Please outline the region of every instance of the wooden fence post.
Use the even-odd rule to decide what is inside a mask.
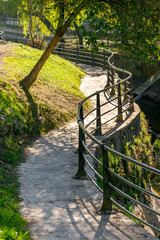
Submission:
[[[94,55],[92,51],[91,50],[92,62],[92,68],[94,65]]]
[[[63,58],[65,58],[65,44],[63,44]]]

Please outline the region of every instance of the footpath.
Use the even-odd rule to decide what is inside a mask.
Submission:
[[[23,200],[21,206],[21,211],[24,216],[29,221],[29,230],[31,233],[31,237],[35,240],[86,240],[155,240],[158,239],[151,235],[142,227],[121,213],[109,215],[98,215],[97,213],[102,203],[102,196],[89,180],[84,181],[73,179],[78,169],[78,155],[76,151],[78,147],[78,126],[76,122],[72,122],[59,129],[51,131],[48,135],[43,136],[34,142],[28,149],[25,162],[21,163],[18,169],[19,180],[21,184],[20,191],[20,196]],[[81,90],[86,96],[104,87],[106,83],[106,75],[97,68],[88,67],[84,66],[87,73],[86,77],[82,81]]]

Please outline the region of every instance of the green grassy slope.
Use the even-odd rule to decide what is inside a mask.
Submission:
[[[15,168],[19,162],[23,160],[23,149],[30,143],[33,138],[50,130],[58,127],[65,122],[76,116],[76,110],[78,102],[84,97],[79,88],[80,82],[84,72],[79,69],[73,64],[55,55],[50,56],[42,70],[36,83],[31,88],[29,92],[24,92],[19,85],[19,81],[27,75],[43,52],[20,44],[9,43],[5,44],[1,43],[0,48],[2,53],[0,57],[1,68],[0,69],[0,162],[0,230],[0,239],[29,239],[29,235],[26,231],[27,222],[19,213],[19,204],[20,200],[18,196],[18,180],[15,174]]]

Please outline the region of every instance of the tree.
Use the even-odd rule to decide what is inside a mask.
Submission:
[[[45,35],[46,36],[50,36],[50,32],[54,35],[56,27],[55,21],[54,19],[57,14],[57,13],[54,8],[50,9],[50,11],[46,11],[45,6],[46,8],[45,4],[40,4],[35,8],[34,4],[32,4],[32,1],[24,0],[23,0],[19,7],[18,16],[23,27],[23,30],[25,35],[29,34],[30,39],[33,44],[31,45],[34,45],[34,39],[36,42],[37,37],[43,39]],[[83,46],[83,38],[79,30],[79,24],[74,21],[73,23],[73,27],[76,31],[76,33],[79,39],[79,44]],[[70,11],[69,8],[65,2],[65,6],[66,10],[70,15]],[[61,42],[65,43],[65,41],[62,37]]]
[[[97,36],[101,37],[107,30],[113,30],[114,35],[124,37],[121,40],[121,49],[127,52],[132,51],[132,54],[138,56],[142,55],[145,58],[154,58],[155,54],[159,55],[159,48],[157,43],[159,40],[159,4],[154,0],[106,0],[83,0],[79,1],[75,0],[37,0],[39,1],[32,0],[32,7],[35,9],[42,5],[44,10],[49,12],[54,10],[56,14],[54,15],[53,22],[56,26],[54,35],[51,41],[39,60],[28,75],[21,81],[21,85],[25,88],[29,89],[36,80],[41,69],[54,49],[62,38],[65,32],[76,19],[82,10],[88,12],[87,20],[90,22],[93,27],[87,36],[88,44],[92,44],[93,46],[97,46]],[[117,40],[115,37],[115,43]]]
[[[71,13],[69,14],[65,7],[65,0],[55,0],[57,1],[52,1],[52,8],[54,8],[57,12],[58,17],[58,21],[54,36],[48,46],[44,52],[41,57],[31,71],[28,76],[25,77],[21,82],[21,86],[27,89],[29,89],[36,80],[39,73],[41,69],[47,60],[48,58],[55,48],[60,40],[61,40],[64,34],[73,21],[74,21],[80,12],[88,2],[88,4],[92,1],[90,0],[81,0],[81,1],[77,3],[77,1],[73,0],[72,1],[68,1],[68,5],[71,9]],[[47,1],[45,1],[40,0],[39,2],[44,4]]]
[[[21,1],[22,0],[15,0],[17,1],[9,0],[0,0],[0,18],[3,17],[9,17],[16,18],[17,16],[18,7]]]
[[[110,1],[113,4],[108,4],[109,1],[104,0],[103,2],[107,3],[105,9],[101,12],[97,12],[97,9],[91,8],[88,15],[86,20],[90,23],[90,31],[83,30],[83,33],[88,43],[94,47],[97,47],[97,39],[102,40],[100,43],[103,44],[104,40],[110,41],[124,54],[128,55],[128,56],[137,60],[142,60],[146,62],[155,62],[160,55],[160,50],[159,46],[160,38],[160,19],[159,2],[155,0],[125,0],[127,1],[121,0]]]

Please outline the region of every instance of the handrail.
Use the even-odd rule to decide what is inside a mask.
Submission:
[[[160,175],[160,170],[154,168],[150,166],[125,155],[108,146],[101,141],[96,135],[101,135],[103,126],[107,123],[111,122],[114,117],[118,121],[123,121],[123,116],[129,112],[131,113],[134,109],[132,75],[129,71],[119,68],[114,65],[114,54],[110,51],[104,49],[100,49],[100,54],[95,57],[92,51],[92,48],[87,47],[88,51],[87,52],[87,62],[85,58],[85,47],[83,46],[68,44],[62,44],[57,47],[55,53],[68,59],[70,59],[71,59],[77,63],[85,62],[89,63],[93,66],[99,66],[106,70],[107,80],[105,88],[94,93],[84,99],[79,103],[77,111],[77,116],[79,127],[79,167],[75,178],[82,179],[87,176],[103,195],[103,201],[101,211],[110,212],[112,211],[112,203],[125,212],[144,224],[150,227],[157,232],[160,233],[160,229],[138,217],[126,209],[112,197],[112,193],[111,189],[139,205],[146,208],[155,214],[160,215],[160,213],[143,203],[135,199],[113,185],[110,180],[110,176],[111,174],[121,182],[136,189],[144,194],[147,194],[160,200],[160,197],[124,178],[110,169],[109,153],[113,154],[127,162],[131,162],[131,163],[155,174]],[[101,154],[103,159],[103,163],[92,153],[89,147],[90,142],[96,144],[101,150]],[[92,110],[83,116],[83,106],[89,99],[94,99],[95,105]],[[103,182],[103,189],[101,189],[95,179],[91,175],[90,171]],[[103,168],[103,176],[100,175],[92,162]],[[75,57],[73,53],[71,58],[70,58],[66,47],[72,47],[72,53],[75,52]],[[102,109],[112,104],[115,106],[106,110],[108,111]],[[113,116],[106,120],[110,112],[113,112]],[[101,58],[103,55],[103,65],[102,60],[98,62],[98,58]],[[105,97],[105,102],[101,103],[101,99]],[[118,77],[120,72],[123,78]],[[79,54],[79,51],[84,53],[84,55]],[[92,126],[91,132],[89,129],[90,125]],[[90,59],[88,55],[91,54]],[[86,156],[87,152],[89,156]]]
[[[117,151],[116,150],[109,147],[105,144],[98,140],[96,136],[91,135],[89,132],[85,127],[83,121],[82,113],[83,105],[85,102],[84,100],[79,104],[78,108],[77,113],[79,128],[79,168],[77,172],[76,177],[79,178],[86,176],[85,163],[86,161],[88,166],[89,165],[84,156],[84,152],[88,153],[92,158],[94,161],[99,162],[99,161],[90,151],[85,144],[85,135],[102,149],[102,152],[106,151],[106,154],[103,153],[103,188],[106,186],[107,190],[102,189],[103,197],[103,202],[101,210],[104,211],[109,211],[109,213],[112,209],[111,204],[105,204],[106,198],[115,204],[125,212],[129,214],[133,217],[134,217],[144,224],[145,224],[150,227],[155,231],[160,233],[160,229],[149,223],[139,218],[135,215],[127,210],[120,204],[115,200],[112,199],[110,194],[106,196],[106,192],[110,191],[110,188],[113,188],[115,192],[117,189],[116,187],[112,185],[109,181],[106,185],[104,182],[104,177],[105,179],[107,174],[111,173],[113,174],[123,182],[129,186],[133,187],[144,193],[148,194],[153,197],[160,199],[160,197],[147,190],[142,188],[118,175],[108,168],[106,168],[107,164],[109,167],[108,159],[108,155],[106,163],[104,163],[105,155],[109,152],[117,156],[122,158],[123,160],[128,161],[142,168],[155,174],[160,175],[160,170],[159,170],[148,165],[140,162]],[[153,212],[158,215],[160,215],[160,212],[158,212],[152,209],[146,205],[130,197],[127,197],[131,200],[137,203]],[[120,190],[118,188],[118,192],[122,194],[122,192],[124,197],[128,196]],[[90,179],[96,187],[96,182],[92,179]],[[89,95],[86,99],[86,101],[91,98],[90,97]],[[90,96],[92,97],[94,96],[98,93],[95,93]],[[91,176],[88,177],[91,178]]]

